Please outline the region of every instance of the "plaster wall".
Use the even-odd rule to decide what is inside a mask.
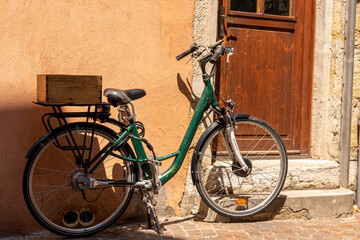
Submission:
[[[25,206],[22,195],[22,176],[25,164],[25,154],[31,146],[44,132],[40,117],[49,110],[31,103],[36,100],[36,74],[70,74],[103,75],[103,88],[110,87],[122,89],[141,88],[146,90],[147,96],[134,102],[138,120],[144,122],[146,129],[146,137],[153,145],[158,156],[177,151],[189,121],[189,101],[178,88],[177,77],[192,79],[192,66],[176,61],[174,57],[186,49],[193,41],[192,27],[194,12],[194,2],[190,0],[157,1],[153,0],[121,1],[111,0],[107,1],[99,0],[83,1],[64,0],[54,1],[39,1],[1,0],[0,17],[0,124],[1,128],[0,141],[0,193],[0,234],[36,231],[40,229],[39,225],[33,220]],[[164,190],[166,204],[172,207],[177,212],[182,193],[178,193],[179,186],[184,186],[186,171],[181,169],[177,177],[169,182]],[[164,164],[163,169],[169,166],[170,162]]]

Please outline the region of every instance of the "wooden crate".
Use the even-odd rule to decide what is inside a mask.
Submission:
[[[69,75],[52,75],[45,74],[41,75],[37,75],[37,98],[38,102],[45,104],[69,104],[73,105],[82,104],[100,104],[102,101],[102,76]]]

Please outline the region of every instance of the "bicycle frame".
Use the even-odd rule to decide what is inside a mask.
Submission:
[[[163,173],[158,177],[162,185],[171,179],[177,172],[180,168],[183,162],[199,124],[205,111],[211,106],[215,107],[219,105],[216,99],[215,94],[210,79],[210,75],[206,74],[204,78],[205,86],[191,121],[179,148],[176,152],[156,158],[155,161],[163,161],[175,156],[175,158],[171,166]],[[133,119],[130,119],[130,124],[127,128],[113,144],[103,155],[91,169],[89,172],[91,174],[102,162],[108,155],[112,155],[121,159],[128,161],[138,162],[146,174],[150,175],[149,168],[149,160],[145,152],[144,146],[139,138],[139,134]],[[112,152],[122,144],[128,141],[128,137],[131,133],[136,138],[131,138],[132,143],[136,154],[137,159],[127,158]]]

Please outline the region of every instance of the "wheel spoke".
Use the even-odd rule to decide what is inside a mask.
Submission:
[[[61,151],[60,150],[55,144],[56,143],[52,144],[52,146],[61,157],[62,155],[62,159],[63,159],[71,166],[69,167],[76,168],[76,165],[75,164],[71,159],[65,152]]]
[[[52,211],[57,209],[58,207],[63,205],[67,203],[67,201],[71,200],[77,193],[73,193],[67,200],[62,202],[49,210],[45,213],[44,214],[46,217],[48,214],[48,213],[52,212]]]
[[[65,185],[66,187],[66,183],[61,187],[55,189],[57,189],[53,195],[45,201],[42,201],[42,204],[44,204],[48,202],[53,199],[54,199],[54,198],[58,193],[60,191],[66,188]],[[42,199],[46,197],[51,193],[53,192],[50,192],[41,197]]]
[[[59,174],[63,174],[67,175],[68,173],[68,172],[57,170],[45,168],[39,167],[35,168],[38,170],[38,169],[41,170],[49,171]],[[36,176],[35,174],[34,176]]]

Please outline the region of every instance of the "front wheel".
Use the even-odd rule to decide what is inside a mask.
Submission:
[[[224,134],[225,124],[221,122],[216,122],[203,134],[196,147],[192,161],[192,178],[203,201],[213,210],[219,214],[231,218],[242,218],[251,216],[263,210],[277,197],[283,186],[287,172],[287,156],[285,147],[278,133],[268,124],[264,121],[254,117],[248,116],[240,116],[236,118],[236,131],[235,129],[236,140],[241,154],[246,164],[250,167],[250,171],[243,171],[235,159],[232,159],[226,148]]]

